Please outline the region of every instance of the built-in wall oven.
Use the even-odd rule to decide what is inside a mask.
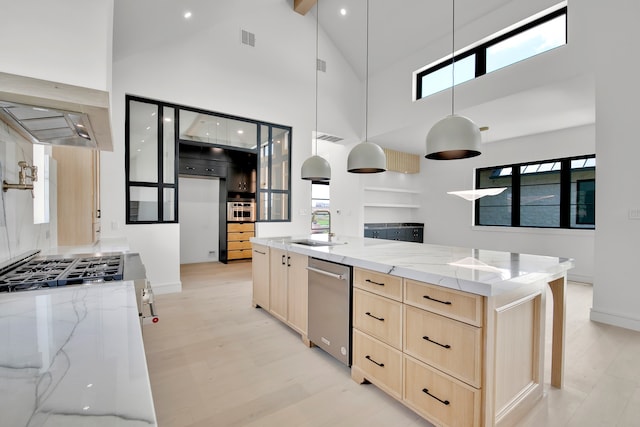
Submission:
[[[235,201],[227,203],[227,221],[247,222],[251,222],[255,221],[255,202],[251,201]]]

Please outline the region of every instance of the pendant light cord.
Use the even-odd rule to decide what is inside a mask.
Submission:
[[[452,74],[451,101],[452,111],[451,115],[454,115],[454,107],[455,99],[454,95],[455,79],[455,0],[452,0]]]
[[[369,78],[369,0],[367,0],[366,3],[366,51],[365,90],[365,142],[369,141],[368,140],[368,100]]]
[[[317,146],[318,134],[318,69],[319,41],[319,0],[316,0],[316,42],[315,75],[315,133],[314,137],[315,147],[315,156],[318,152]]]

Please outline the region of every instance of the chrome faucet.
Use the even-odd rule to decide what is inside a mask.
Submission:
[[[312,228],[313,230],[313,224],[317,224],[318,216],[327,216],[328,218],[328,231],[329,241],[334,235],[335,234],[331,232],[331,212],[328,210],[323,209],[319,209],[317,210],[313,210],[311,218]]]

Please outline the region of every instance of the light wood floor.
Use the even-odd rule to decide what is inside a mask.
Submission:
[[[144,326],[144,339],[151,384],[159,427],[265,426],[418,427],[431,425],[373,386],[357,384],[350,379],[349,370],[319,349],[305,347],[297,334],[262,310],[251,307],[251,263],[224,264],[207,263],[184,265],[181,270],[183,293],[159,295],[155,299],[161,322]],[[591,286],[570,282],[568,293],[565,387],[561,390],[549,388],[549,354],[547,358],[545,377],[547,396],[521,425],[526,427],[553,426],[640,426],[640,333],[591,322],[588,318],[592,292]],[[547,351],[551,343],[548,335]]]

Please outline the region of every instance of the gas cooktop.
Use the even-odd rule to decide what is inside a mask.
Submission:
[[[108,255],[85,255],[34,257],[23,258],[4,268],[0,275],[0,292],[10,292],[87,283],[93,283],[118,280],[123,280],[124,260],[122,254],[110,254]]]

